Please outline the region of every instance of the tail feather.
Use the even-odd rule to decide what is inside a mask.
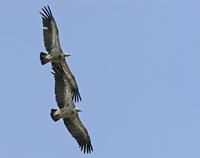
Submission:
[[[54,113],[58,110],[56,109],[51,109],[51,114],[50,112],[51,117],[54,121],[58,121],[60,118],[58,116],[57,118],[55,114]]]
[[[46,53],[42,52],[41,51],[40,56],[41,64],[43,65],[49,62],[47,59],[44,58],[48,55]]]

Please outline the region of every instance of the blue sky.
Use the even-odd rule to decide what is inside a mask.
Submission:
[[[0,139],[0,157],[8,158],[15,157],[20,158],[89,157],[93,158],[112,157],[120,158],[124,157],[151,158],[189,158],[200,158],[200,136],[200,29],[200,2],[196,0],[113,0],[83,0],[61,0],[57,1],[43,0],[27,1],[23,0],[15,1],[8,0],[1,3],[0,8],[1,27],[0,31],[1,53],[0,69],[1,73],[0,83],[1,91],[1,109],[0,122],[1,126]],[[94,149],[93,153],[85,156],[79,149],[77,144],[67,131],[62,121],[56,123],[52,121],[49,114],[51,108],[57,108],[54,93],[54,79],[51,73],[50,65],[41,66],[39,59],[39,51],[45,51],[43,43],[41,15],[40,17],[39,12],[44,5],[50,5],[59,29],[61,46],[63,50],[69,51],[72,55],[67,61],[78,83],[83,101],[77,104],[83,111],[79,116],[89,131]]]

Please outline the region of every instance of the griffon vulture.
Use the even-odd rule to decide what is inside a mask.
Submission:
[[[76,140],[79,145],[79,146],[84,153],[89,153],[93,151],[93,149],[89,135],[86,128],[84,126],[79,118],[78,113],[82,111],[77,107],[76,107],[72,99],[72,96],[70,92],[71,90],[71,86],[69,86],[68,80],[66,77],[62,67],[59,63],[57,63],[51,68],[55,71],[53,72],[55,79],[55,93],[57,104],[59,108],[58,110],[56,109],[51,109],[51,116],[54,121],[56,121],[60,119],[63,119],[65,125],[71,134]]]
[[[70,70],[66,62],[65,57],[69,56],[69,54],[62,51],[59,40],[59,35],[57,25],[49,6],[42,8],[42,11],[44,11],[39,13],[42,15],[43,29],[44,44],[46,49],[48,53],[41,52],[40,55],[41,64],[43,65],[51,61],[53,68],[55,63],[60,63],[61,67],[62,65],[63,70],[71,88],[72,98],[75,102],[80,101],[81,101],[81,97],[79,91],[78,86],[77,84],[74,76]]]

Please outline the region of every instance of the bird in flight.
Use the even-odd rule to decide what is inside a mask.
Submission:
[[[59,40],[59,34],[55,19],[54,19],[53,15],[49,6],[42,8],[42,12],[39,13],[42,15],[43,31],[44,44],[46,49],[47,53],[41,52],[40,55],[41,64],[43,65],[49,62],[51,62],[53,68],[56,63],[59,63],[63,69],[64,72],[69,84],[71,88],[72,98],[75,102],[81,101],[81,98],[77,83],[76,82],[75,78],[67,64],[65,57],[67,57],[71,55],[68,53],[64,53],[61,48]]]
[[[53,73],[55,80],[55,91],[56,101],[59,108],[60,109],[51,109],[51,116],[54,121],[58,121],[59,119],[63,119],[64,123],[68,130],[71,134],[76,140],[81,150],[85,153],[90,153],[94,150],[93,149],[89,135],[87,130],[82,123],[78,115],[78,112],[82,112],[80,111],[82,110],[75,106],[75,105],[72,99],[71,88],[68,83],[68,79],[66,77],[62,67],[59,63],[57,63],[51,68],[55,71],[51,73]]]

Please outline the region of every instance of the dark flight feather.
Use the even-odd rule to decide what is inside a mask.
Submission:
[[[58,29],[54,18],[50,8],[49,6],[42,8],[42,11],[44,11],[39,13],[42,15],[43,26],[43,30],[44,42],[47,52],[51,54],[57,54],[62,53],[62,50],[60,46]],[[76,102],[81,101],[81,96],[74,76],[68,66],[65,59],[63,59],[63,60],[59,62],[65,74],[71,88],[72,99]],[[49,61],[47,61],[42,58],[41,57],[46,57],[41,52],[40,58],[42,64],[45,64]],[[52,67],[53,67],[57,64],[56,62],[52,62]]]
[[[56,64],[51,68],[55,71],[51,73],[53,73],[55,78],[55,88],[56,100],[59,107],[60,108],[64,108],[62,107],[70,105],[75,107],[71,96],[72,94],[68,92],[71,91],[70,88],[68,80],[64,71],[63,70],[62,66],[60,64]],[[89,153],[93,151],[93,149],[89,135],[87,130],[84,126],[79,118],[78,113],[74,113],[74,115],[70,118],[64,118],[64,123],[68,130],[71,134],[76,140],[79,145],[80,149],[85,153]],[[56,120],[54,117],[54,121]],[[55,111],[54,109],[53,113]]]
[[[90,153],[94,150],[93,149],[89,135],[86,128],[83,125],[80,119],[79,118],[78,114],[75,114],[75,116],[71,118],[68,118],[64,119],[64,123],[71,134],[76,140],[79,145],[79,148],[85,153]]]

